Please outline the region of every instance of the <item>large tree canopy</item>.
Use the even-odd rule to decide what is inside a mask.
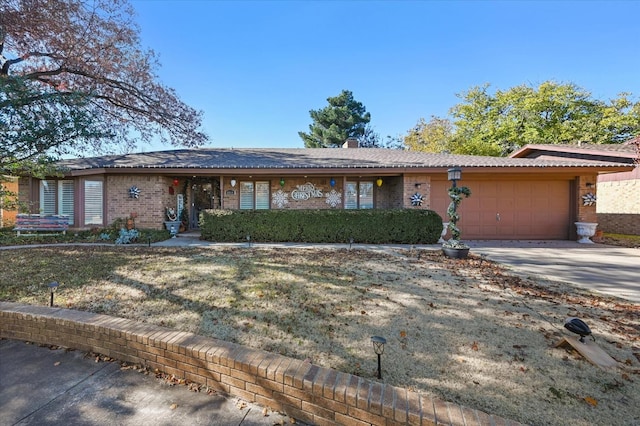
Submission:
[[[200,146],[208,139],[200,130],[201,114],[182,102],[173,90],[161,84],[154,73],[158,65],[154,52],[140,48],[139,30],[133,19],[133,10],[126,0],[7,0],[0,3],[0,175],[15,171],[34,159],[36,163],[44,156],[72,153],[125,151],[134,147],[136,142],[157,140],[177,146]]]
[[[317,148],[340,147],[350,137],[354,137],[360,140],[364,137],[367,125],[370,121],[371,117],[362,103],[355,100],[351,91],[344,90],[337,96],[327,98],[329,105],[322,109],[318,110],[311,110],[310,113],[313,123],[309,125],[309,133],[300,132],[298,133],[307,148]]]
[[[557,144],[575,144],[584,142],[593,144],[620,143],[640,134],[640,102],[633,102],[629,93],[620,94],[616,99],[605,101],[596,99],[587,91],[574,84],[561,84],[549,81],[534,87],[523,85],[514,87],[505,91],[498,90],[493,94],[489,92],[489,85],[476,87],[457,96],[463,101],[450,109],[451,119],[435,117],[428,123],[421,119],[414,129],[410,130],[405,138],[405,144],[409,149],[436,152],[499,156],[508,154],[528,143]]]

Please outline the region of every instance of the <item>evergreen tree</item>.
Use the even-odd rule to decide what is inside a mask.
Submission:
[[[307,148],[319,148],[340,147],[350,137],[354,137],[360,141],[365,134],[367,125],[370,121],[371,117],[362,103],[355,100],[351,91],[344,90],[337,96],[327,98],[329,105],[322,109],[310,111],[310,115],[313,121],[309,126],[309,133],[300,132],[298,133]]]

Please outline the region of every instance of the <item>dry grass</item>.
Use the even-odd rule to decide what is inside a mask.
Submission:
[[[476,258],[459,261],[447,259],[435,252],[236,248],[166,249],[131,247],[55,247],[0,251],[0,264],[6,265],[0,278],[0,299],[36,304],[47,304],[46,283],[55,279],[62,283],[55,301],[61,306],[119,316],[171,327],[271,351],[374,379],[376,366],[369,336],[381,335],[387,338],[383,363],[383,381],[530,424],[547,425],[640,424],[640,305],[588,294],[569,285],[547,282],[533,282],[510,275],[496,264]],[[622,365],[615,371],[601,371],[573,352],[552,347],[566,332],[561,325],[568,316],[579,316],[591,326],[599,345]]]

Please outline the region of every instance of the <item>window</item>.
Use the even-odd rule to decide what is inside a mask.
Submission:
[[[40,183],[40,213],[44,215],[65,215],[69,217],[69,224],[73,226],[74,220],[74,182],[71,180],[42,180]]]
[[[40,214],[47,215],[53,215],[57,214],[56,203],[56,190],[55,181],[51,180],[42,180],[40,183]]]
[[[103,181],[90,181],[88,180],[84,182],[84,225],[103,225],[104,218],[103,217]]]
[[[362,182],[346,182],[345,193],[345,209],[373,209],[374,205],[373,200],[373,193],[374,183],[364,181]]]
[[[74,225],[74,182],[71,180],[58,181],[58,210],[61,215],[65,215],[69,217],[68,221],[69,225]]]
[[[269,209],[269,197],[270,187],[269,182],[240,182],[240,209]]]

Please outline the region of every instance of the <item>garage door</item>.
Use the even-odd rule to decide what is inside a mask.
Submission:
[[[471,189],[472,196],[462,201],[459,211],[461,219],[458,224],[462,231],[462,239],[568,239],[570,227],[570,185],[568,181],[466,181],[462,183]],[[431,208],[447,220],[446,211],[450,201],[447,190],[450,186],[449,181],[431,181]]]

